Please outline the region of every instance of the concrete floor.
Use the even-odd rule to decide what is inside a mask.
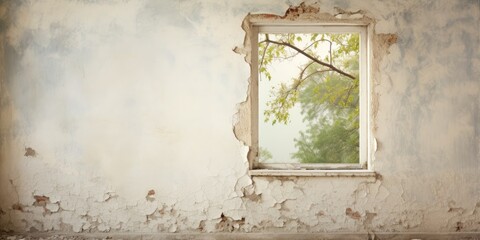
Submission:
[[[309,234],[299,233],[301,234],[273,233],[217,233],[213,234],[197,233],[185,234],[187,233],[168,234],[160,233],[156,234],[128,233],[90,233],[80,234],[40,233],[18,234],[12,234],[0,233],[0,240],[64,240],[97,239],[142,239],[181,240],[185,239],[192,240],[224,240],[228,239],[237,240],[249,240],[257,239],[262,240],[266,239],[285,240],[308,240],[312,239],[319,240],[319,239],[330,240],[342,239],[349,240],[378,240],[401,240],[405,239],[412,240],[449,240],[453,239],[470,240],[480,240],[480,232],[474,233],[440,233],[436,234],[428,233],[377,233],[373,234],[343,233],[331,233]]]

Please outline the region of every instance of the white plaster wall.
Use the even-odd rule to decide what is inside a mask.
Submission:
[[[289,5],[297,5],[300,1],[139,1],[88,1],[46,0],[42,1],[5,1],[1,4],[0,49],[0,230],[28,231],[32,230],[174,232],[201,231],[285,231],[289,232],[350,231],[480,231],[480,32],[480,2],[463,0],[423,1],[320,1],[320,11],[335,14],[335,6],[350,11],[363,10],[376,20],[375,32],[397,34],[398,39],[381,62],[374,88],[379,103],[374,133],[379,145],[375,157],[375,170],[383,177],[375,181],[358,178],[250,178],[247,174],[247,148],[235,138],[232,129],[238,104],[247,98],[249,67],[243,56],[232,51],[235,46],[242,46],[245,33],[240,26],[247,13],[272,13],[282,15]]]

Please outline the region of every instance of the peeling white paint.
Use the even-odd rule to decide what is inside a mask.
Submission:
[[[231,232],[270,231],[303,232],[392,231],[431,232],[480,231],[480,110],[479,1],[319,1],[320,12],[353,19],[366,15],[374,20],[376,34],[396,34],[397,38],[378,61],[372,81],[375,99],[375,171],[380,174],[375,181],[348,177],[248,177],[248,147],[239,142],[232,132],[232,122],[236,124],[244,113],[234,116],[237,104],[245,100],[248,86],[249,67],[244,58],[242,21],[248,13],[269,13],[283,15],[290,4],[298,5],[300,1],[199,1],[50,1],[5,2],[0,5],[0,178],[0,231],[147,232]]]

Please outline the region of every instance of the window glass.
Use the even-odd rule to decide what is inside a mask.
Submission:
[[[362,81],[360,71],[360,42],[361,34],[357,32],[340,32],[296,33],[291,31],[283,33],[270,33],[259,31],[258,37],[258,125],[259,163],[334,164],[360,164],[360,81]]]

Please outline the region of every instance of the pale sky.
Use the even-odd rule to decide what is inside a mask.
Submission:
[[[302,119],[300,105],[296,104],[294,108],[290,109],[290,121],[288,125],[281,123],[277,123],[272,126],[271,122],[265,123],[264,112],[266,108],[266,102],[272,99],[270,92],[273,86],[278,86],[280,82],[291,82],[291,77],[298,74],[297,64],[292,64],[290,60],[285,62],[274,64],[273,65],[270,71],[273,80],[268,81],[266,77],[262,77],[259,82],[259,145],[264,148],[268,149],[272,153],[273,157],[269,162],[297,162],[289,156],[294,152],[295,152],[294,139],[299,136],[299,131],[305,129]]]

